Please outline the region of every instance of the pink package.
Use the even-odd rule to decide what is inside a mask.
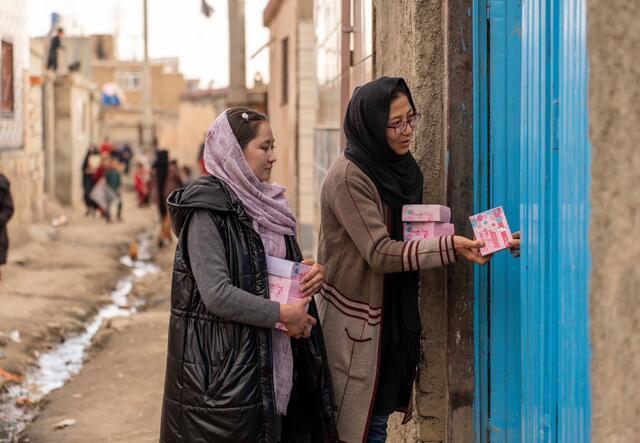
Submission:
[[[266,255],[267,273],[273,275],[293,279],[298,281],[309,271],[311,267],[301,263],[270,256]]]
[[[485,247],[480,250],[482,257],[508,248],[507,242],[513,239],[507,220],[502,207],[500,206],[470,217],[470,219],[476,239],[485,242]]]
[[[402,209],[402,220],[409,222],[421,221],[424,222],[440,222],[449,223],[451,220],[451,211],[449,207],[438,205],[404,205]]]
[[[404,222],[404,241],[426,239],[441,236],[453,235],[455,231],[454,225],[450,223],[430,222]]]
[[[281,277],[276,275],[268,274],[269,295],[270,299],[278,302],[282,304],[287,304],[295,302],[297,300],[301,299],[300,288],[300,281],[298,280]],[[286,327],[282,323],[278,322],[275,327],[280,330],[286,331]]]

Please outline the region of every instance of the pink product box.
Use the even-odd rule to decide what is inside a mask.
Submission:
[[[267,270],[268,274],[295,280],[299,281],[310,268],[310,266],[295,262],[270,256],[266,257]]]
[[[424,205],[404,205],[402,209],[402,221],[413,222],[419,221],[424,222],[438,222],[449,223],[451,220],[451,211],[449,207],[438,205]]]
[[[270,274],[268,275],[269,295],[270,299],[278,302],[282,304],[287,304],[292,303],[301,298],[300,289],[300,284],[299,280],[292,279]],[[275,328],[286,331],[284,324],[278,322]]]
[[[476,239],[485,242],[485,247],[480,250],[481,255],[485,256],[508,248],[507,242],[513,239],[507,220],[502,207],[500,206],[470,217],[470,219]]]
[[[454,235],[455,231],[454,225],[450,223],[430,222],[404,222],[404,240],[407,241],[425,239],[441,236]]]

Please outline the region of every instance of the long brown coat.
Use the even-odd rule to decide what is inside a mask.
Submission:
[[[383,300],[384,274],[419,270],[447,265],[457,259],[452,236],[405,242],[392,240],[388,233],[388,212],[381,200],[375,185],[357,165],[341,155],[330,168],[321,193],[321,228],[317,261],[326,267],[326,284],[316,296],[334,387],[337,410],[338,431],[342,441],[350,443],[364,442],[374,402],[380,357],[381,329],[384,323]]]

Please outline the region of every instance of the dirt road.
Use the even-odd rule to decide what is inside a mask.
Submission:
[[[149,308],[135,316],[111,319],[96,336],[90,356],[81,373],[63,388],[50,393],[47,403],[37,420],[28,427],[25,434],[31,442],[51,443],[120,442],[132,443],[158,441],[160,415],[164,378],[168,308],[169,272],[162,272],[157,275],[152,275],[137,284],[134,290],[139,297],[144,297]],[[161,267],[166,268],[171,264],[171,255],[168,250],[160,255]],[[56,424],[67,419],[75,420],[75,424],[60,430],[53,430]]]
[[[0,286],[0,398],[16,387],[16,383],[8,379],[7,375],[20,377],[33,371],[39,357],[57,347],[64,338],[75,336],[82,332],[101,307],[113,302],[110,295],[117,281],[132,271],[120,263],[120,257],[128,254],[130,244],[142,233],[154,231],[157,217],[153,208],[136,208],[132,193],[125,193],[124,221],[108,224],[98,218],[85,217],[82,212],[65,212],[59,208],[50,209],[49,218],[63,214],[67,216],[69,222],[57,228],[48,223],[32,226],[33,242],[11,250],[8,265],[4,266]],[[138,414],[136,398],[143,398],[135,393],[154,392],[156,378],[161,385],[164,360],[167,310],[159,306],[168,295],[168,284],[162,271],[135,283],[131,298],[135,300],[149,297],[135,327],[127,326],[134,317],[109,320],[112,325],[102,328],[95,338],[96,346],[91,351],[86,373],[83,369],[78,378],[47,396],[40,416],[28,430],[23,440],[40,441],[70,441],[63,436],[63,432],[41,427],[49,415],[62,411],[83,411],[93,416],[86,421],[97,431],[102,430],[99,438],[79,437],[76,441],[109,441],[107,429],[115,429],[112,424],[123,423],[117,415],[106,412],[101,406],[112,405],[130,419]],[[140,369],[149,373],[136,374],[132,365],[122,363],[135,354],[148,356]],[[154,251],[156,259],[161,266],[170,266],[173,251],[171,245],[160,252]],[[117,406],[119,402],[107,400],[120,396],[118,388],[133,395],[127,402],[136,412]],[[75,382],[88,376],[88,380],[75,391]],[[0,440],[7,437],[2,432],[3,418],[0,410]],[[28,413],[34,410],[28,404],[19,408]],[[107,414],[114,417],[110,423],[100,419]],[[126,382],[135,383],[135,389],[123,388]],[[84,403],[93,400],[92,394],[101,399],[92,404]],[[159,357],[156,366],[151,365],[155,354]],[[68,392],[73,402],[64,403]],[[158,421],[159,413],[148,415]],[[79,430],[83,421],[77,421]],[[130,437],[119,441],[132,441]]]

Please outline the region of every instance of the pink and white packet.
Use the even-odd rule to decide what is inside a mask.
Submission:
[[[430,222],[404,222],[404,241],[426,239],[442,236],[455,235],[455,230],[454,225],[450,223]]]
[[[418,204],[414,205],[404,205],[402,209],[402,220],[406,222],[438,222],[449,223],[451,220],[451,211],[449,207],[438,205],[427,205]]]
[[[269,292],[269,298],[282,304],[290,304],[301,299],[300,286],[300,281],[305,274],[310,270],[310,266],[300,263],[269,256],[267,256],[267,265]],[[283,331],[287,331],[286,327],[281,322],[277,322],[276,328]]]
[[[513,238],[502,206],[500,206],[469,217],[475,236],[476,240],[485,241],[485,246],[480,251],[481,255],[484,256],[509,248],[508,244]]]
[[[449,207],[438,205],[423,205],[404,205],[402,209],[403,231],[403,236],[405,241],[425,239],[441,236],[446,236],[455,234],[455,230],[454,225],[450,223],[451,219],[451,211]]]

